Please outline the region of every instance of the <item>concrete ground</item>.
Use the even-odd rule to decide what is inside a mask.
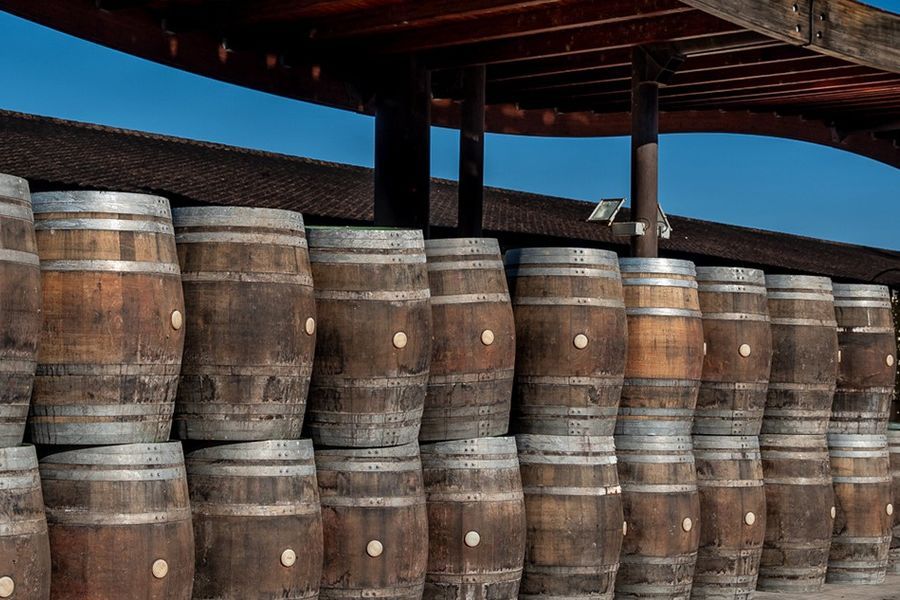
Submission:
[[[757,592],[753,595],[754,600],[900,600],[900,575],[888,575],[884,584],[875,586],[863,585],[838,585],[826,584],[821,592],[809,594],[800,594],[761,592]]]

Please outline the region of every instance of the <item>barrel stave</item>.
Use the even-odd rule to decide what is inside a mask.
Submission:
[[[894,509],[894,522],[892,530],[892,539],[889,554],[889,560],[888,573],[900,574],[900,517],[897,512],[900,508],[900,426],[893,425],[897,428],[889,428],[887,434],[889,457],[891,467],[892,489],[892,501]]]

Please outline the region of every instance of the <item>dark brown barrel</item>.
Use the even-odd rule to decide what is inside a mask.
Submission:
[[[269,209],[220,207],[193,207],[173,210],[177,246],[187,311],[185,346],[174,419],[175,435],[183,439],[214,440],[256,440],[300,438],[315,345],[315,302],[302,216],[296,212]]]
[[[835,510],[826,439],[824,435],[761,435],[760,442],[766,499],[766,531],[757,586],[761,590],[801,593],[819,591],[824,582],[831,540],[831,533]]]
[[[0,283],[0,337],[3,341],[0,347],[0,447],[14,446],[22,442],[32,393],[41,323],[41,282],[30,195],[27,180],[0,173]]]
[[[0,448],[0,597],[24,600],[48,600],[50,592],[51,562],[47,528],[35,447],[28,445]]]
[[[892,486],[892,503],[895,508],[894,521],[892,532],[892,539],[889,557],[889,565],[888,572],[893,574],[900,575],[900,517],[898,511],[900,507],[900,425],[896,428],[890,427],[887,433],[889,457],[891,466]]]
[[[475,238],[426,240],[425,248],[430,289],[433,333],[431,362],[420,437],[424,441],[448,440],[503,435],[508,431],[515,355],[515,324],[498,243],[495,239]]]
[[[830,433],[884,434],[888,423],[895,383],[897,346],[889,290],[886,286],[847,284],[834,284],[834,297],[840,355],[836,388],[829,427]]]
[[[513,430],[522,433],[561,435],[612,435],[621,391],[625,357],[626,329],[621,283],[616,254],[607,251],[579,248],[525,248],[506,252],[505,259],[515,316],[516,336],[516,358],[513,409]]]
[[[431,312],[422,231],[377,229],[309,228],[308,235],[319,323],[306,420],[308,433],[316,444],[341,447],[375,447],[407,444],[417,439],[421,422],[431,353]]]
[[[322,525],[312,446],[310,440],[278,440],[214,446],[196,450],[185,455],[196,548],[193,598],[197,600],[296,600],[317,598],[322,572]]]
[[[46,508],[52,560],[51,600],[190,600],[194,570],[194,547],[188,491],[180,442],[156,444],[136,444],[77,449],[46,456],[40,460],[40,471]]]
[[[75,192],[33,194],[36,235],[42,270],[43,324],[29,428],[33,442],[47,444],[89,445],[158,442],[169,438],[184,339],[184,301],[168,200],[160,197],[116,192]]]
[[[768,434],[787,434],[820,435],[827,431],[837,374],[838,346],[831,280],[823,277],[784,275],[766,275],[766,281],[773,342],[773,358],[763,422],[761,432]]]
[[[322,510],[324,537],[324,567],[319,596],[324,600],[339,600],[369,598],[389,600],[418,600],[422,598],[428,557],[428,529],[426,503],[418,445],[414,443],[395,447],[368,449],[317,449],[315,458]]]
[[[615,436],[618,461],[618,472],[622,487],[624,510],[627,532],[624,538],[614,597],[621,600],[658,599],[686,599],[690,596],[700,537],[700,507],[694,459],[690,436]]]
[[[699,298],[706,349],[693,429],[695,435],[755,436],[759,434],[764,410],[772,353],[772,340],[769,320],[764,272],[755,269],[718,267],[697,267],[697,275]]]
[[[888,561],[894,510],[892,496],[890,463],[886,435],[828,434],[828,443],[836,511],[826,581],[831,583],[878,584],[884,582]]]
[[[525,566],[519,596],[520,600],[574,600],[581,599],[610,600],[613,595],[625,525],[623,513],[621,489],[616,468],[616,456],[612,438],[607,436],[556,436],[532,434],[516,435],[524,493],[527,524]]]
[[[645,435],[688,436],[691,432],[703,365],[703,332],[694,264],[688,261],[656,258],[624,258],[619,261],[622,273],[628,328],[628,349],[624,384],[615,435]]]
[[[693,442],[701,509],[700,542],[691,598],[706,600],[732,599],[745,600],[752,598],[756,585],[766,526],[766,510],[762,465],[757,436],[693,436]]]
[[[427,600],[481,600],[514,599],[518,593],[525,549],[525,509],[515,439],[511,437],[460,440],[422,445],[421,454],[428,513],[428,563],[423,597]]]

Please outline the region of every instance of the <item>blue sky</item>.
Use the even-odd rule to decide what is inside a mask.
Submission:
[[[372,166],[374,127],[372,118],[281,98],[181,72],[79,40],[0,12],[0,108],[155,132],[367,166]],[[660,199],[668,213],[900,250],[900,170],[849,153],[805,143],[761,137],[715,134],[662,136],[660,147]],[[486,184],[581,199],[629,195],[628,138],[576,139],[489,135],[486,140]],[[455,179],[457,170],[458,134],[453,131],[435,128],[432,137],[432,175]],[[900,0],[886,0],[872,3],[900,12]]]

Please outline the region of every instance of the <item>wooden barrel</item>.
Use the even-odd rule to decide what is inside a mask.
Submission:
[[[706,600],[730,599],[749,600],[755,591],[766,526],[766,511],[762,464],[757,436],[693,436],[693,443],[702,518],[700,524],[700,542],[691,598]]]
[[[35,449],[31,444],[11,447],[0,448],[0,598],[9,598],[25,600],[48,600],[50,592],[51,561],[47,527]]]
[[[3,341],[0,347],[0,447],[16,446],[22,442],[32,393],[41,323],[41,287],[39,261],[37,252],[30,195],[27,180],[0,173],[0,283],[0,337]]]
[[[185,345],[174,418],[175,434],[182,439],[215,440],[248,440],[295,439],[300,437],[315,348],[315,302],[302,216],[295,212],[260,208],[192,207],[173,210],[177,249],[181,269],[187,315]]]
[[[847,284],[834,284],[834,298],[840,356],[836,386],[828,432],[838,433],[885,434],[890,413],[896,375],[897,346],[889,290],[886,286]]]
[[[706,349],[693,429],[694,435],[754,436],[759,434],[765,405],[772,352],[772,340],[769,320],[764,272],[755,269],[718,267],[697,267],[697,275],[699,298]]]
[[[820,277],[785,275],[766,275],[766,281],[773,342],[773,355],[765,410],[761,432],[768,434],[785,434],[820,435],[827,431],[837,376],[838,346],[831,279]]]
[[[515,439],[511,437],[470,439],[421,445],[421,455],[428,514],[428,564],[423,597],[427,600],[488,600],[517,598],[525,549],[525,509]]]
[[[213,446],[192,451],[185,456],[196,550],[193,599],[242,600],[253,598],[261,600],[296,600],[317,598],[322,572],[322,528],[312,444],[309,440],[277,440]]]
[[[628,349],[624,384],[615,435],[647,435],[690,436],[703,366],[703,332],[694,264],[688,261],[656,258],[624,258],[619,261],[622,274],[628,327]]]
[[[607,436],[555,436],[535,434],[516,435],[524,493],[527,525],[525,563],[519,598],[523,600],[540,600],[583,599],[612,600],[625,526],[613,439]]]
[[[579,248],[525,248],[506,252],[505,260],[515,316],[516,338],[515,385],[513,395],[513,428],[515,432],[556,435],[611,435],[614,427],[624,372],[626,329],[621,281],[616,254],[607,251]]]
[[[900,507],[900,424],[888,429],[887,435],[889,456],[891,466],[892,486],[892,501],[895,508],[895,512],[891,546],[889,556],[889,565],[888,572],[893,574],[900,575],[900,515],[897,511]]]
[[[429,546],[426,502],[418,446],[414,442],[403,446],[369,449],[317,449],[315,458],[322,511],[324,538],[324,567],[320,591],[322,600],[339,600],[366,598],[390,600],[420,600],[423,594]]]
[[[828,434],[828,443],[836,511],[826,582],[833,583],[878,584],[884,581],[887,568],[894,512],[891,482],[891,470],[886,436],[859,434]]]
[[[700,538],[700,505],[690,436],[615,436],[619,478],[622,486],[624,517],[627,524],[615,587],[615,598],[622,600],[655,599],[685,600],[690,596]]]
[[[43,444],[89,445],[158,442],[169,438],[184,339],[184,302],[168,200],[160,197],[116,192],[75,192],[34,193],[35,227],[42,274],[43,322],[29,428],[32,441]]]
[[[425,247],[430,288],[433,333],[431,361],[420,438],[424,441],[450,440],[503,435],[508,431],[515,355],[515,324],[498,243],[495,239],[476,238],[426,240]]]
[[[52,570],[51,600],[190,600],[194,571],[194,546],[187,484],[180,442],[136,444],[75,449],[45,456],[39,462],[48,522]]]
[[[824,582],[831,540],[832,524],[836,513],[825,435],[761,435],[760,442],[766,500],[766,531],[757,585],[758,589],[798,593],[817,592]]]
[[[422,231],[377,229],[309,228],[310,257],[315,285],[316,308],[319,320],[315,360],[309,394],[306,423],[309,434],[316,444],[341,447],[375,447],[407,444],[417,439],[421,422],[431,353],[431,312]]]

